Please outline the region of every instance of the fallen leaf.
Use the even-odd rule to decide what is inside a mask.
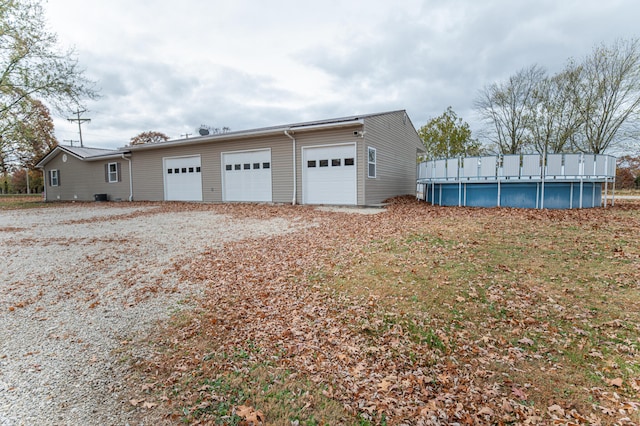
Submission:
[[[378,384],[378,389],[383,392],[387,392],[392,384],[393,383],[385,379],[384,379],[379,383]]]
[[[478,412],[479,415],[487,415],[492,416],[494,415],[494,411],[490,408],[485,406],[486,407],[481,408]]]
[[[617,387],[622,387],[623,383],[623,379],[621,378],[616,378],[611,380],[607,379],[606,381],[609,385]]]
[[[146,401],[143,399],[131,399],[129,401],[131,405],[136,406],[142,402]]]
[[[526,337],[522,338],[523,339],[518,340],[518,343],[523,344],[530,346],[532,346],[534,343],[534,341]]]
[[[252,407],[242,405],[237,407],[236,406],[235,414],[240,417],[244,418],[248,422],[254,423],[256,424],[264,422],[264,416],[262,412],[256,410]]]
[[[564,416],[565,414],[564,408],[563,410],[559,405],[555,404],[553,405],[552,405],[547,408],[548,412],[552,414],[556,414],[560,416]]]
[[[522,400],[526,400],[528,398],[528,394],[521,389],[514,386],[513,388],[512,386],[512,393],[518,398]]]

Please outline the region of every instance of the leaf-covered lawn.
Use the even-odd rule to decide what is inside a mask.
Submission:
[[[315,223],[302,231],[278,237],[237,242],[206,253],[188,263],[175,265],[186,281],[207,283],[208,291],[195,309],[179,312],[148,342],[155,356],[137,360],[130,384],[137,393],[131,402],[144,415],[195,424],[479,424],[640,424],[640,204],[619,202],[614,208],[565,211],[433,207],[407,198],[396,199],[383,214],[367,215],[324,212],[309,207],[230,205],[208,207],[234,216],[279,217]]]

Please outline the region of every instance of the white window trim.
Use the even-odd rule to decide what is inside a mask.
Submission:
[[[118,181],[118,165],[117,161],[112,163],[108,163],[108,183],[117,183]],[[114,166],[114,171],[110,170],[112,165]]]
[[[49,171],[50,177],[50,186],[55,187],[59,186],[59,170],[57,169],[53,169]]]
[[[368,178],[376,178],[377,174],[377,152],[376,148],[372,147],[367,147],[367,170]],[[373,152],[374,154],[374,159],[372,162],[370,159],[370,153]],[[373,175],[370,173],[371,169],[371,165],[375,166],[374,167],[374,171]]]

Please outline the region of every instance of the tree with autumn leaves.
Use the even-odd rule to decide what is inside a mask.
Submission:
[[[72,50],[63,51],[58,48],[56,35],[47,30],[43,9],[38,0],[0,0],[0,170],[4,175],[6,183],[7,173],[16,168],[33,167],[37,158],[57,143],[53,134],[53,126],[49,111],[50,107],[61,113],[65,112],[81,104],[84,99],[93,99],[97,97],[97,92],[91,81],[85,78]]]
[[[147,131],[139,134],[131,138],[129,145],[131,146],[145,144],[150,144],[162,142],[169,140],[169,136],[161,132],[155,131]]]

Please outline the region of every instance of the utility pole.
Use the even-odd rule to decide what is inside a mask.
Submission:
[[[186,134],[181,134],[181,136],[184,136],[187,140],[191,134],[192,133],[184,133]]]
[[[73,143],[75,142],[79,142],[76,140],[63,140],[63,142],[67,142],[69,143],[71,147],[73,147]]]
[[[83,147],[83,142],[81,128],[81,124],[85,122],[90,122],[91,120],[92,119],[84,118],[80,118],[80,115],[85,112],[87,111],[85,110],[80,111],[79,107],[75,113],[77,116],[77,118],[68,118],[69,123],[70,122],[77,122],[79,127],[79,132],[80,146]]]

